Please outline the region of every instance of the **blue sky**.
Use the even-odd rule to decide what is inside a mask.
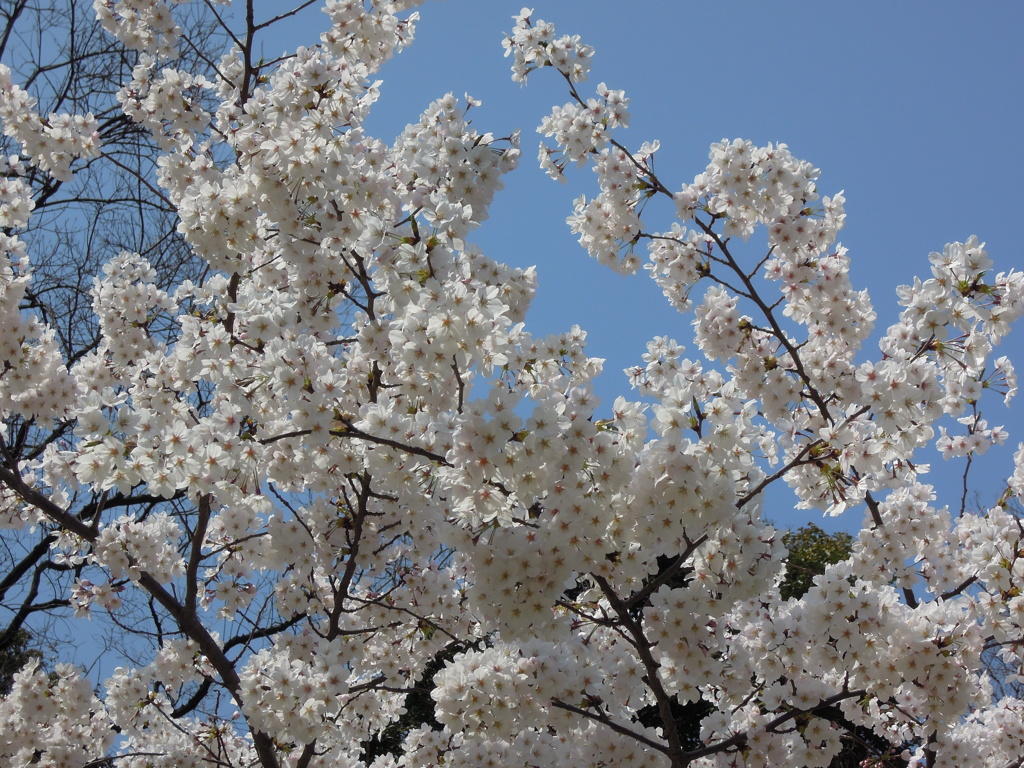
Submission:
[[[561,33],[579,34],[597,50],[587,92],[603,81],[631,98],[632,126],[617,137],[633,149],[651,138],[662,141],[655,168],[671,189],[705,169],[709,144],[727,137],[788,144],[795,155],[823,169],[818,188],[826,195],[845,189],[848,218],[841,240],[850,250],[854,285],[869,288],[879,317],[876,336],[898,315],[894,288],[928,273],[927,253],[977,233],[1000,269],[1024,268],[1020,247],[1022,152],[1016,145],[1024,122],[1024,4],[995,1],[982,9],[955,2],[762,2],[730,0],[704,4],[682,0],[548,0],[535,3],[533,17],[554,22]],[[450,91],[484,100],[473,121],[478,130],[502,136],[518,128],[523,132],[524,161],[495,200],[489,220],[471,236],[489,256],[519,266],[537,265],[540,287],[527,324],[536,333],[563,331],[576,322],[589,332],[589,353],[609,360],[596,390],[606,405],[629,390],[621,369],[639,362],[647,340],[656,335],[674,335],[692,354],[690,319],[673,311],[647,276],[620,277],[589,259],[564,224],[575,196],[595,190],[591,171],[570,171],[567,186],[550,181],[536,166],[537,124],[550,108],[567,100],[563,82],[551,71],[536,72],[525,89],[511,81],[500,43],[523,4],[518,0],[430,0],[421,7],[416,42],[382,70],[382,96],[367,126],[370,133],[389,141],[433,99]],[[985,501],[991,501],[1012,465],[1011,450],[985,455],[971,473]],[[326,21],[311,14],[283,35],[264,42],[266,55],[313,42]],[[983,408],[991,423],[1007,425],[1013,445],[1024,438],[1023,400],[1007,411],[993,401]],[[960,467],[933,463],[932,481],[952,494]],[[1000,347],[1024,368],[1024,328]],[[786,525],[820,519],[820,513],[788,517]],[[750,255],[756,257],[766,240],[753,236]],[[668,228],[668,217],[650,220],[651,229]],[[865,355],[878,356],[872,339]]]

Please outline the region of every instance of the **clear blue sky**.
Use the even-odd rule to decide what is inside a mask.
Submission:
[[[854,285],[869,288],[879,317],[876,335],[896,318],[895,286],[928,276],[927,253],[976,233],[985,242],[998,270],[1024,267],[1020,248],[1022,152],[1018,144],[1024,119],[1024,4],[1002,1],[973,7],[961,2],[757,2],[746,0],[701,3],[678,0],[547,0],[533,4],[534,17],[554,22],[561,33],[578,34],[597,49],[592,74],[582,93],[602,82],[628,92],[633,124],[618,137],[634,149],[650,138],[662,141],[655,168],[672,189],[705,169],[710,142],[739,136],[758,143],[781,142],[823,170],[819,185],[823,195],[845,190],[848,218],[841,240],[850,249]],[[590,354],[609,360],[597,391],[606,405],[629,389],[620,370],[639,361],[647,340],[656,335],[673,335],[692,352],[690,320],[672,311],[645,274],[623,279],[589,259],[564,224],[576,195],[594,190],[593,174],[585,169],[570,173],[568,186],[549,181],[536,167],[537,125],[553,104],[567,101],[562,81],[551,71],[536,72],[525,89],[512,82],[500,43],[523,4],[518,0],[430,0],[421,7],[416,42],[382,70],[382,96],[368,125],[369,132],[389,141],[433,99],[449,91],[482,99],[473,125],[500,136],[521,128],[525,159],[496,199],[489,221],[471,236],[490,256],[517,266],[538,266],[540,287],[527,324],[536,333],[561,331],[576,322],[589,332]],[[285,36],[263,42],[268,56],[314,41],[326,21],[310,13]],[[971,471],[987,502],[1012,466],[1011,450],[982,457],[989,472]],[[1024,397],[1008,411],[990,404],[985,413],[1010,429],[1012,446],[1024,438]],[[999,348],[1024,370],[1024,327]],[[933,463],[933,482],[960,468]],[[821,518],[819,513],[781,520],[788,525]],[[668,218],[650,221],[651,229],[668,229]],[[752,257],[766,240],[752,237]],[[855,527],[860,519],[847,519],[841,527]],[[874,340],[866,352],[877,358]]]

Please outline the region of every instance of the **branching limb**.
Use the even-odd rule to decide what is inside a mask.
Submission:
[[[652,740],[641,734],[613,720],[605,714],[580,708],[557,699],[551,699],[551,706],[585,717],[601,724],[620,734],[631,738],[642,744],[665,754],[669,754],[670,750],[665,744]]]

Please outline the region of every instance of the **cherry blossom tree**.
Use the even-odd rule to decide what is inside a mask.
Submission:
[[[570,164],[595,170],[600,193],[578,198],[568,222],[589,255],[623,274],[646,270],[693,328],[691,356],[669,335],[655,336],[627,374],[632,390],[602,408],[590,386],[603,362],[587,356],[582,328],[538,338],[525,323],[537,276],[488,258],[469,239],[520,156],[520,136],[480,133],[467,119],[474,102],[441,95],[392,142],[365,132],[382,65],[413,40],[417,0],[326,0],[328,28],[313,45],[271,62],[257,58],[258,40],[314,1],[265,17],[263,4],[206,3],[228,41],[219,57],[189,68],[185,2],[95,0],[99,25],[139,58],[116,95],[125,114],[157,142],[154,183],[205,274],[165,287],[148,255],[112,251],[90,290],[98,342],[80,355],[67,355],[50,320],[28,301],[40,255],[23,232],[31,223],[33,173],[64,180],[106,152],[94,114],[41,114],[31,91],[0,66],[0,120],[19,154],[3,161],[0,251],[0,409],[55,436],[25,458],[10,427],[0,441],[0,520],[5,531],[47,530],[46,556],[76,575],[68,598],[78,621],[103,614],[131,640],[122,665],[99,680],[73,665],[25,666],[0,704],[0,754],[10,765],[251,766],[827,766],[848,739],[869,733],[888,764],[1011,767],[1024,759],[1024,701],[996,694],[982,655],[996,653],[1011,675],[1019,673],[1024,636],[1024,525],[1011,506],[1024,492],[1024,446],[997,504],[980,512],[940,503],[920,463],[928,447],[977,460],[1009,435],[981,418],[981,401],[1016,394],[1013,366],[993,351],[1024,307],[1024,272],[998,270],[974,236],[930,255],[925,278],[898,290],[902,313],[874,349],[872,301],[849,281],[842,195],[819,194],[816,168],[781,146],[722,140],[693,181],[665,181],[653,171],[657,141],[631,149],[622,142],[631,104],[623,91],[587,85],[593,49],[522,10],[504,44],[517,82],[542,74],[564,80],[568,100],[541,120],[540,165],[559,181]],[[763,518],[765,493],[786,488],[796,506],[865,517],[849,557],[828,566],[804,594],[783,599],[784,537]],[[432,717],[405,732],[398,754],[373,748],[430,677]],[[679,711],[703,700],[698,744],[680,739]],[[655,197],[672,202],[672,220],[656,221],[644,204]]]
[[[102,151],[70,163],[66,173],[53,174],[34,164],[22,164],[18,179],[25,184],[32,216],[18,234],[32,253],[46,255],[33,261],[32,277],[19,304],[48,325],[65,361],[74,361],[95,350],[101,338],[92,305],[93,280],[112,253],[127,249],[144,255],[155,270],[157,284],[165,288],[202,274],[205,264],[193,255],[177,230],[175,210],[153,181],[160,145],[154,136],[125,113],[116,97],[118,88],[138,62],[139,54],[122,46],[96,24],[92,3],[82,0],[12,1],[0,6],[0,60],[11,70],[10,78],[28,90],[35,101],[34,111],[57,122],[92,113]],[[26,643],[52,647],[73,639],[73,631],[59,630],[60,618],[67,610],[77,565],[52,559],[50,545],[59,535],[59,526],[47,524],[5,531],[0,552],[0,657],[20,658]],[[44,425],[9,409],[3,415],[9,458],[23,463],[37,459],[48,444],[65,437],[74,425],[66,419]],[[202,67],[212,45],[204,40],[212,28],[198,5],[188,14],[192,46],[183,57],[190,68]],[[6,162],[23,150],[23,142],[10,130],[0,138],[0,153]],[[23,136],[42,127],[30,124],[22,129]],[[74,510],[90,516],[87,505]],[[14,233],[6,220],[4,233]]]

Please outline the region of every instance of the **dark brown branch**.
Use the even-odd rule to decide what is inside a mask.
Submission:
[[[661,749],[670,759],[673,768],[683,768],[686,764],[676,722],[671,709],[671,696],[664,687],[658,673],[660,665],[651,652],[652,644],[645,634],[640,619],[634,615],[629,604],[621,599],[608,581],[601,575],[591,574],[618,618],[620,624],[628,635],[628,640],[635,650],[645,670],[645,674],[642,678],[655,698],[664,737],[669,745]]]
[[[552,699],[550,705],[580,715],[599,723],[622,735],[629,737],[651,748],[668,755],[669,751],[666,745],[655,741],[616,722],[603,713],[597,713],[577,707],[557,699]]]
[[[0,581],[0,602],[4,598],[6,592],[31,570],[42,558],[48,554],[51,544],[57,538],[55,534],[49,533],[42,538],[29,552],[24,555]]]
[[[197,607],[198,581],[198,571],[202,556],[202,548],[211,515],[210,495],[204,495],[198,499],[198,513],[196,525],[191,535],[191,551],[186,567],[186,591],[184,601],[184,608],[191,613],[195,614]]]
[[[782,725],[802,715],[809,714],[832,706],[850,698],[859,698],[867,695],[867,691],[861,690],[855,691],[843,691],[819,702],[816,706],[806,709],[794,709],[780,715],[760,727],[765,730],[772,731]],[[728,738],[693,751],[684,753],[688,762],[708,755],[715,754],[742,745],[748,737],[748,733],[744,731]]]
[[[944,600],[948,600],[960,594],[976,582],[978,578],[977,574],[975,574],[953,589],[950,590],[939,595],[939,599]]]
[[[254,31],[258,31],[266,28],[280,21],[293,16],[305,9],[320,1],[321,0],[307,0],[290,11],[282,13],[266,21],[259,23],[254,27]]]
[[[7,15],[7,23],[0,41],[0,60],[3,57],[18,18],[25,9],[27,5],[27,0],[19,0]]]
[[[142,571],[138,580],[139,585],[157,601],[176,621],[180,630],[195,642],[217,672],[222,682],[239,706],[243,706],[240,680],[233,664],[229,661],[221,647],[198,618],[193,605],[190,609],[181,603],[150,573]],[[0,479],[26,502],[33,505],[54,522],[87,541],[94,542],[99,532],[92,526],[86,524],[53,502],[43,494],[27,486],[19,474],[3,465],[0,469]],[[264,768],[279,768],[272,739],[265,733],[252,729],[253,743]],[[5,446],[0,445],[4,458],[9,462],[10,458]]]
[[[769,485],[785,475],[792,469],[798,466],[808,463],[806,456],[816,447],[824,443],[820,439],[805,444],[799,453],[795,457],[773,474],[766,477],[756,486],[748,492],[736,502],[737,508],[741,508],[755,498],[765,488]]]
[[[295,768],[307,768],[310,762],[315,755],[316,743],[316,739],[312,742],[305,744],[295,764]]]
[[[240,708],[244,705],[241,694],[241,681],[234,666],[225,654],[221,646],[213,637],[199,619],[195,612],[187,609],[150,573],[143,571],[139,577],[138,582],[176,621],[180,630],[196,643],[216,671],[222,683]],[[255,749],[264,768],[279,768],[273,740],[264,732],[250,728]]]
[[[709,535],[705,534],[688,544],[687,548],[660,574],[649,582],[641,589],[631,595],[625,602],[626,607],[631,610],[638,606],[644,605],[650,596],[665,584],[681,572],[686,562],[698,547],[707,541]]]

